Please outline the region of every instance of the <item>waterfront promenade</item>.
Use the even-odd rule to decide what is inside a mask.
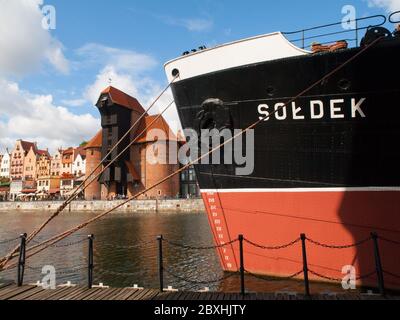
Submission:
[[[126,213],[133,212],[149,212],[172,213],[180,212],[184,213],[205,212],[203,201],[200,199],[170,199],[166,200],[134,200],[115,210],[115,212],[122,212]],[[42,212],[46,211],[53,212],[61,206],[62,202],[60,201],[34,201],[32,202],[0,202],[0,213],[6,211],[38,211]],[[114,201],[72,201],[65,210],[71,212],[89,212],[110,210],[124,200],[116,200]]]
[[[260,300],[264,301],[271,300],[369,300],[400,300],[400,297],[388,296],[384,297],[379,295],[363,294],[315,294],[308,298],[303,294],[292,292],[260,293],[248,293],[244,296],[238,293],[208,292],[173,291],[167,292],[151,289],[94,287],[90,289],[80,286],[60,286],[53,290],[44,290],[42,286],[32,285],[26,285],[19,287],[11,283],[6,284],[0,284],[0,300],[48,300],[52,301],[61,300],[72,300],[76,301],[80,300],[91,301],[97,300],[108,301],[142,301],[161,300],[182,301],[186,300],[197,301],[227,301]]]

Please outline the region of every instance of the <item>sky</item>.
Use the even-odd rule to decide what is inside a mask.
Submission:
[[[39,147],[54,152],[57,148],[75,146],[93,137],[100,128],[99,112],[94,106],[102,90],[111,85],[135,96],[146,109],[167,84],[163,66],[168,60],[178,57],[185,51],[204,45],[208,47],[252,36],[278,31],[290,31],[338,21],[344,17],[342,10],[345,5],[354,5],[357,17],[379,14],[383,14],[400,9],[400,0],[330,0],[326,1],[308,0],[299,1],[289,0],[249,0],[245,1],[229,0],[149,0],[145,1],[129,0],[0,0],[0,153],[12,148],[17,138],[37,142]],[[165,116],[174,131],[180,126],[174,105]],[[42,26],[43,14],[50,16],[45,6],[52,6],[55,10],[55,19],[51,20],[51,30]],[[159,112],[173,99],[169,90],[160,100],[152,113]]]

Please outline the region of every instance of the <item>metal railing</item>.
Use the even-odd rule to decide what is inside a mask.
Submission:
[[[398,11],[396,11],[390,14],[389,18],[389,22],[393,24],[400,23],[400,19],[396,20],[395,21],[393,17],[398,14],[400,14],[400,10]]]
[[[239,276],[240,280],[240,292],[244,297],[246,293],[245,275],[267,282],[289,280],[294,279],[303,280],[304,284],[305,296],[310,297],[311,295],[309,275],[328,281],[341,283],[344,279],[334,278],[317,272],[309,267],[307,251],[307,243],[326,249],[339,250],[343,250],[362,246],[370,242],[373,242],[373,251],[370,255],[374,257],[375,265],[375,270],[363,275],[357,276],[356,281],[361,280],[376,275],[377,282],[377,286],[381,295],[385,297],[385,275],[398,279],[400,279],[400,275],[394,273],[383,269],[382,264],[379,245],[379,241],[394,245],[400,246],[400,241],[380,237],[377,233],[371,233],[370,237],[354,243],[345,245],[337,245],[327,244],[308,238],[305,234],[301,234],[300,237],[286,244],[274,246],[268,246],[256,243],[240,235],[235,239],[229,242],[217,245],[209,246],[193,246],[168,240],[161,235],[157,237],[156,241],[139,241],[129,245],[117,245],[108,243],[104,240],[100,242],[103,245],[119,249],[143,248],[149,245],[157,243],[158,247],[158,255],[157,253],[159,289],[161,292],[165,291],[164,286],[164,275],[166,274],[175,279],[193,285],[203,285],[219,283],[235,276]],[[183,276],[166,267],[164,259],[164,244],[176,248],[195,250],[199,251],[220,249],[238,244],[239,258],[239,267],[237,271],[229,273],[215,279],[201,280],[196,280],[189,278]],[[255,274],[246,269],[244,244],[261,250],[274,251],[286,249],[294,246],[301,243],[299,250],[302,258],[302,269],[293,274],[283,277],[273,279],[273,278]],[[54,248],[62,248],[79,245],[88,242],[87,264],[76,266],[72,269],[62,268],[57,271],[60,274],[65,275],[74,274],[79,271],[87,270],[87,287],[92,289],[95,270],[115,276],[134,277],[136,273],[110,271],[104,270],[96,265],[94,259],[94,244],[95,238],[93,234],[75,241],[68,242],[54,246]],[[0,246],[10,244],[20,240],[20,248],[18,257],[17,270],[17,282],[18,286],[22,286],[24,281],[25,270],[42,270],[40,266],[31,266],[26,263],[26,241],[27,235],[23,234],[16,238],[0,240]],[[303,275],[303,279],[299,279],[299,275]]]
[[[382,15],[373,15],[371,16],[365,17],[332,23],[315,27],[297,30],[298,31],[283,32],[282,34],[289,38],[288,40],[297,45],[301,43],[302,48],[305,49],[311,47],[311,45],[306,45],[306,40],[313,40],[330,37],[338,35],[345,35],[345,38],[341,39],[334,39],[337,40],[344,40],[348,42],[354,42],[357,47],[359,43],[359,31],[364,30],[375,27],[380,27],[384,25],[388,20],[386,16]],[[343,25],[343,23],[352,23],[356,24],[354,28],[344,29],[337,31],[324,32],[316,34],[308,35],[311,31],[319,31],[325,29],[341,26]],[[360,26],[360,23],[366,21],[372,20],[375,19],[382,19],[382,21],[378,23],[371,24]],[[330,43],[333,41],[324,41],[319,44],[325,44]],[[289,39],[293,35],[297,35],[297,38]],[[349,38],[348,35],[352,36],[350,35],[353,34],[355,38]],[[391,20],[391,17],[398,12],[394,12],[390,17]]]

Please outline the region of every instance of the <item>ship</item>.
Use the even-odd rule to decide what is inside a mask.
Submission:
[[[313,271],[308,276],[313,281],[333,281],[344,278],[349,266],[354,268],[357,286],[377,287],[378,277],[374,241],[367,241],[374,232],[382,239],[393,240],[377,242],[386,288],[400,289],[400,255],[395,242],[400,240],[400,90],[397,78],[400,67],[400,30],[393,32],[382,26],[388,20],[384,15],[382,24],[357,29],[356,34],[363,30],[364,38],[353,47],[341,39],[329,45],[314,43],[307,49],[288,39],[292,33],[276,32],[240,40],[210,48],[200,47],[166,63],[165,69],[183,128],[199,132],[206,129],[245,129],[255,123],[260,122],[254,129],[254,171],[249,175],[235,175],[238,164],[195,164],[195,170],[221,266],[225,272],[237,272],[240,268],[240,254],[238,244],[232,242],[242,234],[249,242],[244,242],[244,263],[246,272],[257,275],[284,278],[304,269],[301,242],[294,242],[302,234],[313,241],[306,244],[308,269]],[[280,250],[266,250],[268,246],[280,246]],[[300,43],[307,41],[302,30]]]

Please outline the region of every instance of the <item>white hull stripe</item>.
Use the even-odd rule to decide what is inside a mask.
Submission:
[[[322,192],[320,193],[329,192],[400,192],[400,187],[356,187],[352,188],[351,187],[347,188],[285,188],[261,189],[263,188],[255,189],[208,189],[202,189],[200,193],[313,193]]]

